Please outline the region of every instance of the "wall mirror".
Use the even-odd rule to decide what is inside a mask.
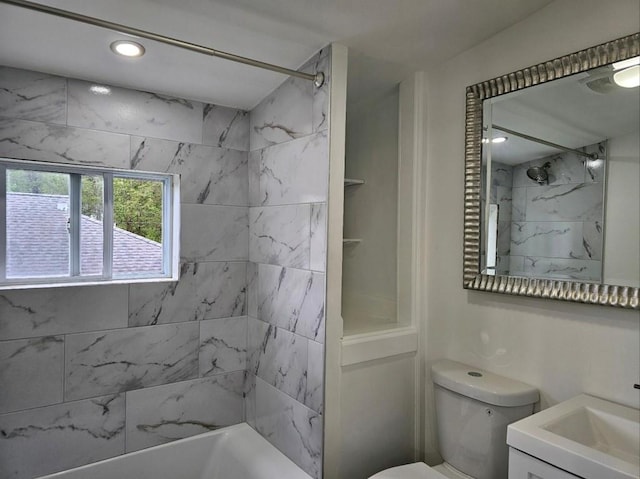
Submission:
[[[635,34],[468,87],[466,94],[464,271],[464,288],[638,309],[640,278],[640,34]]]

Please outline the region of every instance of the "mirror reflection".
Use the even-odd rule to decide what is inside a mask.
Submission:
[[[640,287],[640,120],[639,57],[629,61],[611,64],[582,73],[486,100],[483,104],[482,187],[482,270],[483,274],[533,277]]]

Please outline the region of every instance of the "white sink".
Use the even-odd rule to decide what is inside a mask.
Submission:
[[[509,425],[507,435],[507,443],[512,447],[573,474],[588,479],[638,479],[640,475],[640,411],[587,395],[583,394]]]

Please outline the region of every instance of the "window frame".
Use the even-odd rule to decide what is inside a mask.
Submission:
[[[179,279],[180,203],[180,175],[176,174],[162,173],[46,162],[0,157],[0,290],[116,284],[175,281]],[[7,256],[7,169],[15,169],[68,174],[70,179],[69,200],[70,235],[69,256],[69,275],[25,278],[6,278]],[[114,197],[113,178],[160,181],[162,185],[162,274],[148,272],[139,274],[113,275],[113,264],[114,224],[113,219]],[[103,266],[101,275],[81,275],[80,261],[81,235],[81,180],[83,176],[100,176],[103,180]]]

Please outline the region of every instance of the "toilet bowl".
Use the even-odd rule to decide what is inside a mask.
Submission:
[[[445,463],[432,467],[421,462],[390,468],[373,475],[369,479],[508,479],[508,448],[506,442],[507,425],[531,414],[539,396],[537,389],[527,384],[450,360],[439,360],[431,368],[435,392],[435,405],[439,448]]]

